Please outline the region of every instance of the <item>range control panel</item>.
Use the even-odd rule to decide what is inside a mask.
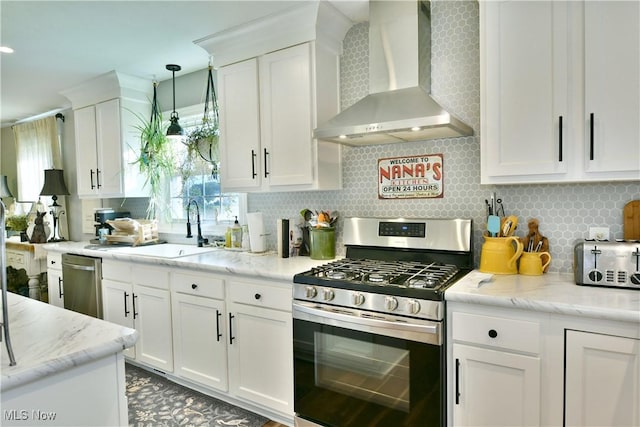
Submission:
[[[424,238],[425,236],[426,226],[424,222],[406,222],[402,223],[396,222],[381,222],[379,224],[379,231],[377,235],[387,237],[417,237]]]

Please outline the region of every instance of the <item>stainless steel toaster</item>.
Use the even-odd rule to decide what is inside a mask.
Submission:
[[[602,241],[584,240],[576,243],[574,250],[574,273],[576,284],[581,285],[616,287],[640,289],[640,242],[622,241]]]

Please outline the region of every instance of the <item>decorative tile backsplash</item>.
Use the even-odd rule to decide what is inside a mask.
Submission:
[[[462,138],[361,147],[344,147],[344,188],[340,191],[249,194],[249,211],[263,211],[268,234],[268,248],[276,249],[276,218],[297,217],[302,208],[340,211],[340,216],[419,217],[457,217],[472,218],[474,222],[474,258],[477,267],[486,224],[484,200],[493,192],[503,200],[505,213],[517,215],[522,225],[517,228],[516,235],[524,236],[527,220],[537,218],[540,222],[540,232],[549,239],[553,259],[549,271],[572,272],[572,251],[575,240],[587,237],[589,226],[609,226],[613,238],[622,238],[622,208],[627,201],[640,198],[639,182],[611,183],[480,186],[480,145],[478,136]],[[432,1],[432,95],[445,107],[479,132],[480,125],[479,36],[478,3],[474,1]],[[439,199],[379,200],[377,194],[377,162],[379,158],[441,153],[444,157],[444,197]],[[352,27],[345,37],[341,62],[341,107],[346,108],[368,93],[368,23],[361,23]],[[337,236],[337,254],[344,253],[339,222]]]

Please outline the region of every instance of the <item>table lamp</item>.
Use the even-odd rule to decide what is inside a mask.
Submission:
[[[47,242],[53,242],[66,240],[59,236],[58,225],[58,221],[60,214],[64,213],[61,206],[57,204],[57,195],[69,195],[63,176],[63,170],[59,169],[48,169],[44,171],[45,173],[44,184],[40,194],[44,196],[51,196],[53,203],[49,206],[51,209],[50,213],[53,219],[53,235]]]
[[[13,197],[13,196],[8,186],[7,176],[5,175],[0,175],[0,198],[9,197]]]

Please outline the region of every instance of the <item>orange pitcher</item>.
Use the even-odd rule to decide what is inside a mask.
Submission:
[[[485,242],[483,244],[481,252],[480,269],[481,272],[496,274],[518,274],[516,262],[523,252],[523,245],[518,237],[514,236],[504,237],[491,237],[484,235]]]

